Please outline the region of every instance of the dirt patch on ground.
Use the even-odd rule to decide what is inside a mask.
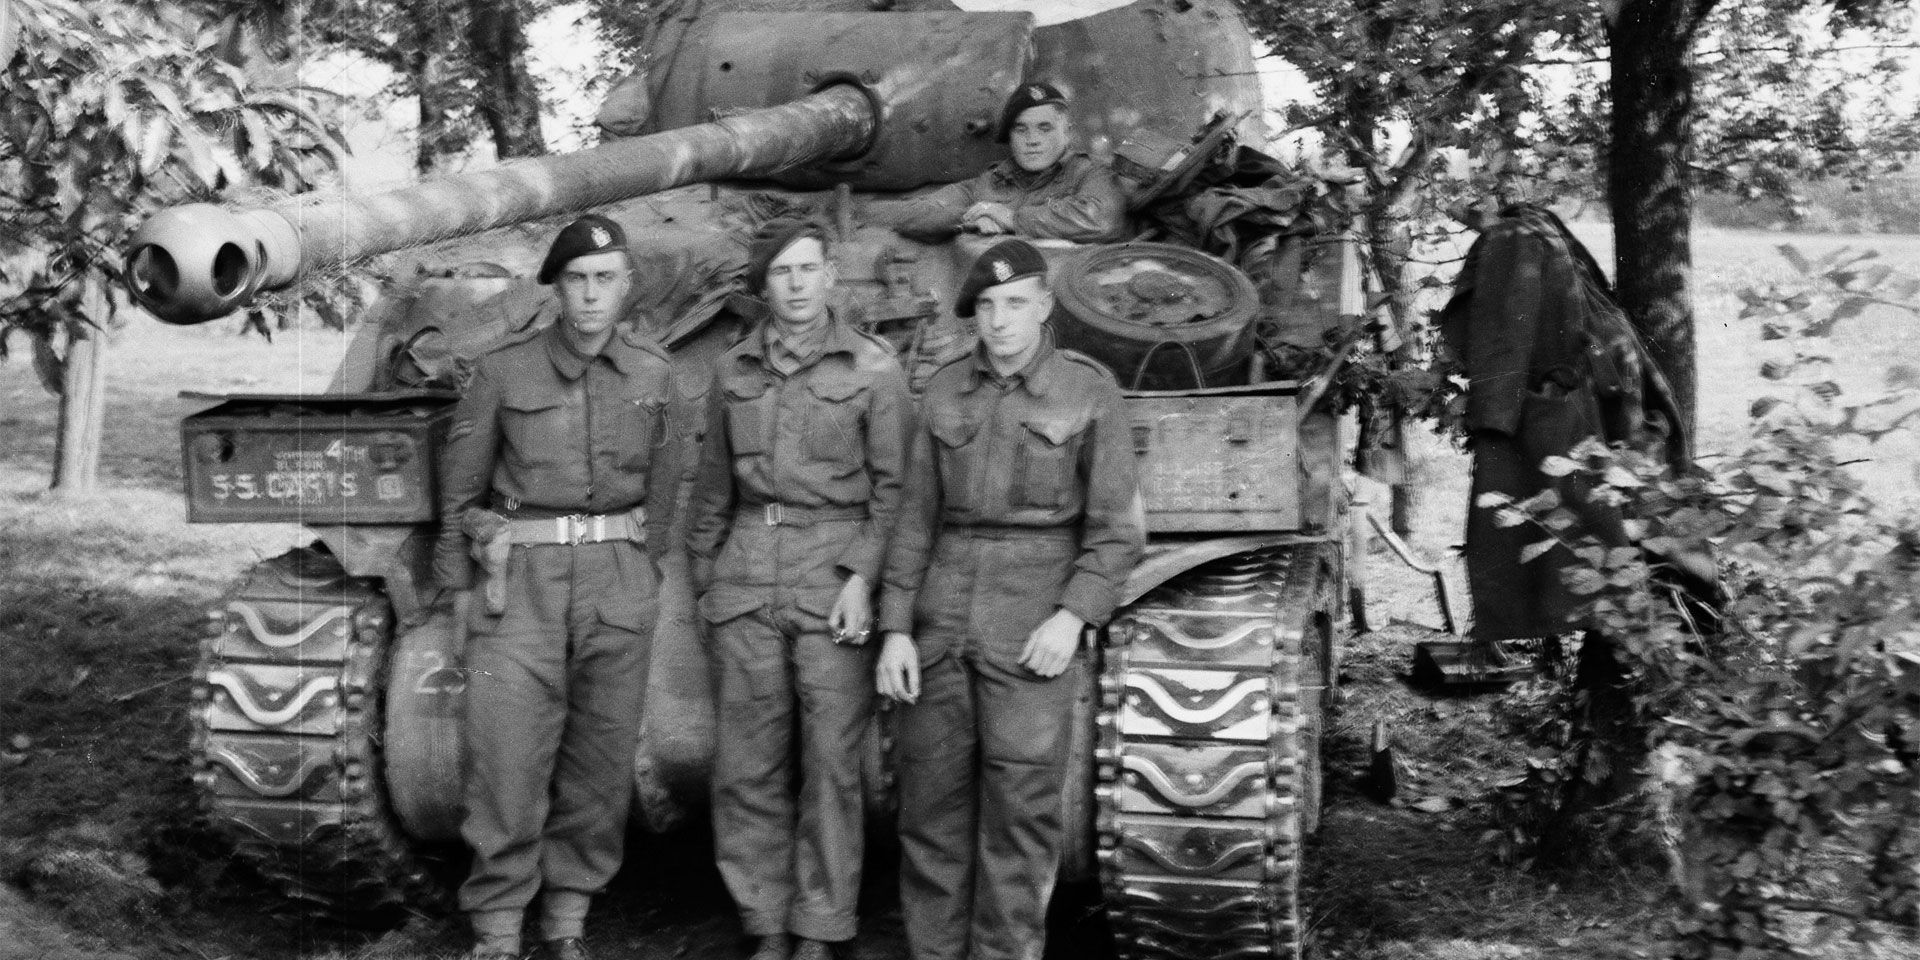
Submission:
[[[45,909],[29,901],[10,885],[0,883],[0,960],[135,960],[131,955],[108,947],[97,939],[80,937],[56,919]]]

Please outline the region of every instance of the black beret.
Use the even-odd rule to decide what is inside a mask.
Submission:
[[[759,297],[765,289],[767,271],[772,261],[794,243],[809,236],[821,242],[823,254],[829,245],[825,228],[818,221],[789,217],[780,217],[766,222],[756,231],[750,242],[748,260],[745,276],[746,292]]]
[[[972,317],[975,312],[975,302],[979,295],[989,288],[1032,276],[1046,276],[1048,266],[1043,256],[1033,245],[1022,239],[1006,239],[992,246],[977,259],[969,271],[960,288],[954,307],[957,317]]]
[[[623,251],[628,249],[623,229],[611,219],[593,213],[579,218],[557,233],[536,278],[540,284],[551,284],[555,276],[573,259],[582,256],[616,250]]]
[[[1069,102],[1066,96],[1054,86],[1046,83],[1035,82],[1021,85],[1008,100],[1004,108],[996,134],[996,143],[1009,143],[1012,126],[1020,114],[1026,110],[1041,105],[1052,104],[1060,106],[1063,110],[1068,108]]]

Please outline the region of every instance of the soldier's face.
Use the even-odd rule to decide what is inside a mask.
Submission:
[[[1059,161],[1068,148],[1071,132],[1071,124],[1064,110],[1054,104],[1042,104],[1023,111],[1016,117],[1010,128],[1010,144],[1014,163],[1023,170],[1033,173],[1046,169]]]
[[[769,263],[764,294],[779,321],[792,326],[807,326],[824,316],[827,310],[829,293],[836,280],[836,272],[819,240],[812,237],[805,237],[791,244]]]
[[[975,299],[975,322],[984,350],[997,365],[1010,369],[1016,368],[1030,358],[1044,334],[1044,325],[1052,309],[1053,297],[1040,277],[1025,277],[984,289]]]
[[[611,329],[621,316],[632,284],[632,270],[630,260],[624,251],[613,250],[577,257],[567,263],[558,274],[556,282],[560,292],[563,318],[578,333],[592,337]]]

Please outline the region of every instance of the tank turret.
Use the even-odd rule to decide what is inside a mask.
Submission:
[[[246,210],[201,204],[164,211],[137,231],[127,261],[135,299],[167,323],[202,323],[338,265],[380,255],[397,280],[365,317],[326,396],[230,396],[183,423],[189,517],[197,522],[298,521],[316,531],[316,546],[257,565],[216,609],[195,682],[195,778],[210,813],[251,859],[299,894],[355,909],[399,904],[418,892],[417,849],[458,838],[463,681],[447,608],[426,575],[436,525],[434,457],[464,361],[549,312],[529,275],[561,218],[593,209],[622,223],[637,264],[639,312],[677,355],[680,435],[694,443],[709,359],[755,314],[736,289],[752,227],[777,213],[806,212],[831,224],[845,314],[895,342],[917,380],[968,344],[949,302],[982,237],[923,244],[891,229],[917,196],[983,172],[1006,152],[994,139],[1003,103],[1021,84],[1044,80],[1070,95],[1079,147],[1119,170],[1134,202],[1173,212],[1119,245],[1046,244],[1061,292],[1055,337],[1110,364],[1127,393],[1152,541],[1078,700],[1065,877],[1102,884],[1121,957],[1298,956],[1300,840],[1317,822],[1319,739],[1343,597],[1339,428],[1320,402],[1338,359],[1320,335],[1360,307],[1354,251],[1290,206],[1302,191],[1267,190],[1267,206],[1235,228],[1187,201],[1207,188],[1259,185],[1235,145],[1261,144],[1263,108],[1249,31],[1231,0],[690,0],[662,6],[635,74],[615,88],[599,118],[609,137],[596,147],[368,195],[323,192]],[[668,564],[637,771],[635,814],[653,829],[676,829],[703,808],[714,742],[707,659],[685,569]],[[869,808],[884,813],[891,797],[886,733],[875,724],[867,779]]]

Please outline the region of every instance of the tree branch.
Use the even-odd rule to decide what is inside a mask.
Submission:
[[[1761,902],[1778,908],[1802,912],[1822,913],[1856,921],[1869,919],[1864,912],[1839,905],[1799,898],[1783,897],[1763,898]]]

